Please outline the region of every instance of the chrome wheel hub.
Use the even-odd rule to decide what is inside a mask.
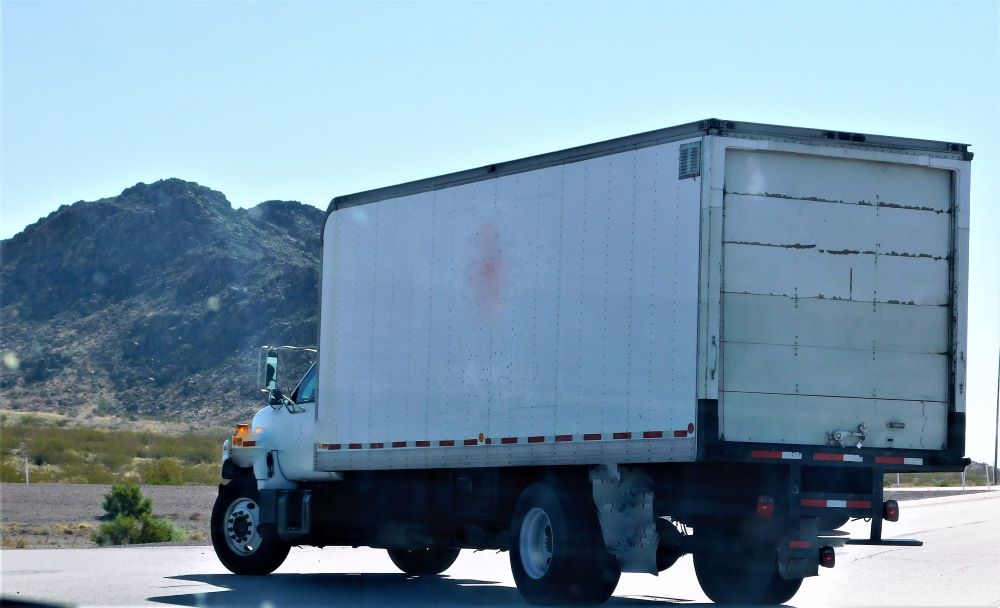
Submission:
[[[259,509],[257,504],[249,498],[241,498],[232,502],[226,512],[224,523],[227,546],[235,553],[242,556],[247,556],[255,552],[259,547],[261,540],[258,530],[259,518]]]
[[[551,522],[543,509],[537,507],[530,510],[525,516],[521,526],[519,542],[520,557],[522,565],[527,575],[534,579],[541,579],[548,571],[553,555],[553,538]]]

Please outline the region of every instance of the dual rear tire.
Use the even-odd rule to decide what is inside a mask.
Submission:
[[[461,549],[447,548],[426,548],[417,550],[399,549],[388,549],[388,554],[391,560],[400,570],[409,575],[422,576],[437,575],[448,569],[456,560]]]
[[[509,542],[510,563],[517,587],[524,599],[533,604],[544,605],[572,604],[586,605],[603,603],[612,595],[622,572],[606,550],[593,500],[589,494],[550,484],[536,483],[525,489],[515,507],[511,526]]]
[[[789,601],[799,589],[803,578],[785,579],[779,575],[777,552],[774,547],[762,546],[745,551],[730,552],[694,553],[695,572],[702,590],[714,603],[727,604],[779,605]]]

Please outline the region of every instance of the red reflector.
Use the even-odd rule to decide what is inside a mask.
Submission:
[[[823,453],[814,453],[814,459],[820,461],[843,461],[843,454]]]
[[[772,517],[774,513],[775,505],[774,498],[770,496],[759,496],[757,504],[757,517],[764,519],[768,519]]]
[[[439,442],[439,446],[444,447],[453,447],[455,444],[454,440],[442,440],[440,441]]]
[[[407,442],[405,441],[395,441],[391,444],[393,448],[403,448],[407,447]]]
[[[647,431],[643,433],[643,438],[647,439],[658,438],[663,438],[663,431]]]
[[[384,448],[384,444],[382,443],[371,443],[370,446],[371,449],[380,449]]]
[[[897,464],[901,465],[905,463],[905,458],[901,457],[875,456],[875,463],[886,464]]]
[[[556,435],[555,437],[555,441],[558,442],[563,442],[572,441],[572,435]]]
[[[629,432],[617,432],[613,434],[613,439],[618,440],[624,440],[631,439],[632,434]]]
[[[340,450],[342,446],[340,445],[342,444],[328,444],[326,449],[333,450]]]
[[[789,542],[789,547],[793,549],[809,549],[810,545],[809,541],[799,540],[793,540]]]
[[[754,458],[779,459],[783,458],[782,457],[782,452],[778,451],[755,450],[751,452],[751,457]]]
[[[527,440],[529,444],[530,443],[540,443],[544,442],[544,436],[529,436]]]
[[[479,444],[477,439],[465,439],[463,443],[467,446],[471,446]]]
[[[348,444],[348,449],[360,449],[362,448],[362,444],[360,443],[352,443]]]
[[[674,437],[687,437],[688,433],[686,430],[675,430],[674,433]]]
[[[518,438],[516,437],[503,437],[505,438],[501,438],[501,444],[514,444],[518,443]]]
[[[430,441],[425,440],[421,440],[415,442],[416,447],[430,447]]]
[[[592,433],[590,434],[584,434],[583,438],[586,441],[601,440],[601,434],[597,433],[596,434]]]
[[[256,444],[256,442],[252,440],[250,441],[244,440],[242,443],[242,447],[254,447]]]
[[[689,434],[693,434],[695,430],[695,426],[693,423],[689,423],[688,427],[687,425],[687,430]]]
[[[828,568],[834,568],[836,559],[834,550],[831,546],[826,546],[819,549],[819,565]]]
[[[827,500],[823,499],[808,499],[802,499],[801,504],[804,507],[823,508],[827,507]]]
[[[888,500],[884,502],[883,511],[883,518],[888,521],[893,522],[897,522],[899,519],[899,510],[898,503],[894,500]]]
[[[852,509],[870,509],[872,505],[870,501],[858,500],[852,501],[848,500],[846,504],[847,508]]]

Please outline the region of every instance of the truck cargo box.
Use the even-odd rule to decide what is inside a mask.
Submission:
[[[861,461],[879,458],[901,464],[958,462],[964,449],[966,291],[970,152],[961,144],[710,120],[334,199],[324,226],[316,461],[317,471],[556,464],[679,462],[768,454],[795,458],[822,447]]]

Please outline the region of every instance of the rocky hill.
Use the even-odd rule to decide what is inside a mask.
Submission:
[[[3,354],[0,406],[8,409],[61,412],[83,416],[92,411],[129,416],[219,422],[246,415],[262,404],[256,385],[256,347],[265,344],[316,344],[320,235],[323,211],[292,201],[268,201],[249,209],[234,209],[222,193],[183,180],[169,179],[150,184],[136,184],[116,197],[64,206],[0,245],[0,350]]]

